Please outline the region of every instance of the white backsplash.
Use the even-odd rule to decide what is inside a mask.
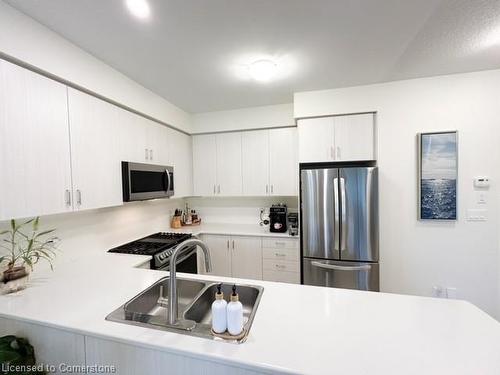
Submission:
[[[272,204],[285,203],[291,211],[297,211],[298,205],[298,197],[225,197],[215,198],[211,197],[209,198],[188,198],[187,201],[190,207],[198,212],[202,219],[203,223],[223,223],[246,224],[252,224],[259,225],[259,213],[261,208],[269,209]]]

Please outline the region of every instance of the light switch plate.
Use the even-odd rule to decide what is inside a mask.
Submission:
[[[467,213],[466,217],[467,221],[487,221],[487,216],[488,210],[484,209],[467,209]]]

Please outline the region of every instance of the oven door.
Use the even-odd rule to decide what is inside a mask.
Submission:
[[[177,260],[176,267],[176,272],[198,274],[197,259],[197,248],[196,246],[189,249],[182,254],[179,255]],[[166,271],[170,271],[170,264],[168,263],[158,270]]]
[[[124,202],[144,200],[171,197],[174,193],[174,178],[173,167],[129,162],[122,162],[122,170],[123,198]]]

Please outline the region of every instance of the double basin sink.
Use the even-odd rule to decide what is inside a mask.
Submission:
[[[213,335],[211,331],[211,305],[214,300],[218,284],[212,281],[192,279],[177,278],[178,314],[178,319],[195,321],[196,325],[190,330],[182,330],[171,327],[167,324],[168,304],[168,289],[169,277],[164,277],[107,316],[106,320],[144,327],[219,340],[224,340]],[[245,341],[250,330],[259,303],[264,289],[260,286],[246,285],[237,285],[239,299],[243,306],[244,324],[245,333],[243,337],[236,340],[229,340],[234,342],[241,343]],[[231,293],[232,284],[222,284],[222,290],[227,301]]]

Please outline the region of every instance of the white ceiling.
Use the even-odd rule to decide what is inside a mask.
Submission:
[[[135,19],[127,11],[122,0],[6,0],[9,4],[29,15],[138,82],[189,112],[202,112],[292,102],[292,92],[342,87],[418,77],[496,68],[500,67],[500,0],[149,0],[153,17],[147,22]],[[284,77],[267,84],[242,79],[234,73],[242,64],[266,56],[274,57],[285,71]]]

